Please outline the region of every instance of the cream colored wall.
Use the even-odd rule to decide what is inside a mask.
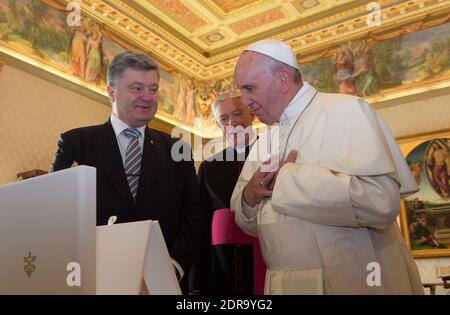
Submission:
[[[414,101],[410,101],[406,103],[379,109],[377,110],[384,119],[396,138],[414,135],[448,129],[450,128],[450,89],[446,95],[432,96],[427,98]]]
[[[48,169],[54,155],[59,134],[70,129],[83,126],[103,123],[110,116],[110,107],[106,105],[39,78],[17,69],[6,65],[0,73],[0,185],[15,181],[17,173],[33,169]],[[380,109],[378,111],[385,120],[396,137],[401,137],[450,128],[450,94],[438,96]],[[434,258],[432,259],[416,259],[423,282],[440,282],[435,277],[435,266],[445,266],[450,265],[450,258]],[[442,294],[446,292],[439,287],[437,292]]]
[[[12,67],[5,65],[0,73],[0,184],[16,181],[16,174],[22,172],[33,169],[39,169],[48,170],[56,149],[59,134],[67,130],[77,127],[101,123],[107,120],[111,110],[108,106],[44,80]]]

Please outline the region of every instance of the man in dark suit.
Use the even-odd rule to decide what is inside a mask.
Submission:
[[[146,127],[157,111],[157,99],[159,80],[159,70],[157,64],[145,54],[127,51],[117,55],[110,64],[107,75],[108,92],[112,107],[112,114],[109,120],[102,125],[92,126],[74,129],[62,134],[59,141],[55,159],[49,171],[55,171],[71,167],[73,162],[97,168],[97,225],[106,225],[110,216],[117,216],[117,223],[151,219],[159,221],[170,255],[182,268],[184,272],[189,271],[198,246],[198,231],[203,223],[202,218],[198,184],[192,159],[188,161],[175,162],[171,155],[172,145],[179,139],[173,139],[168,135]],[[183,145],[181,150],[191,150],[187,145]]]

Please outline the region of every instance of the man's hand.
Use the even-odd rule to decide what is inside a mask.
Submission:
[[[286,159],[280,162],[277,169],[274,173],[273,179],[271,181],[268,185],[268,189],[273,190],[273,189],[275,185],[278,174],[281,168],[287,163],[294,163],[297,157],[298,153],[296,150],[291,150],[288,155]]]
[[[260,203],[264,199],[272,195],[273,190],[279,170],[283,167],[286,163],[295,162],[297,155],[297,150],[291,150],[285,160],[278,162],[277,157],[273,157],[268,160],[263,162],[261,167],[259,167],[247,184],[244,189],[243,198],[247,205],[253,207]],[[265,172],[261,171],[262,168]]]
[[[263,199],[272,196],[272,190],[268,189],[267,186],[272,180],[272,179],[275,174],[274,172],[262,172],[260,167],[259,167],[245,187],[244,189],[243,196],[245,203],[251,207],[253,207],[260,203]]]

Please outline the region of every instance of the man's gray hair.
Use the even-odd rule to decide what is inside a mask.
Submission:
[[[155,61],[145,54],[140,52],[129,51],[125,51],[115,56],[112,61],[108,68],[107,73],[107,83],[109,87],[114,87],[126,69],[130,68],[136,70],[148,71],[153,70],[157,72],[159,79],[159,68]]]
[[[239,90],[232,90],[230,91],[224,92],[218,95],[214,101],[213,102],[211,106],[214,116],[217,122],[219,122],[220,118],[218,115],[217,110],[217,105],[229,99],[239,98],[241,95]]]
[[[271,68],[273,72],[274,72],[280,68],[280,67],[284,67],[285,68],[289,71],[292,76],[294,82],[298,84],[302,83],[302,76],[300,70],[284,63],[274,59],[270,57],[266,58],[269,60],[270,59],[272,63],[271,64]]]

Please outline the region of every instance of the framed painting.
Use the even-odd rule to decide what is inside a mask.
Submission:
[[[429,257],[450,256],[450,140],[450,131],[397,140],[409,166],[412,175],[419,187],[419,191],[402,199],[400,214],[400,221],[402,232],[406,242],[414,257]]]

